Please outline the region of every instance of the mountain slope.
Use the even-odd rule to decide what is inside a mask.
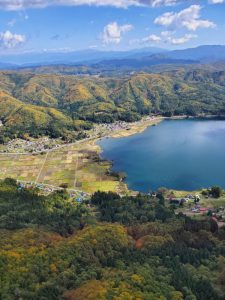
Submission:
[[[105,78],[52,75],[44,75],[28,73],[10,72],[0,72],[0,118],[3,122],[5,131],[10,135],[21,134],[25,132],[35,135],[40,134],[49,134],[53,136],[70,136],[71,132],[81,127],[90,128],[90,122],[110,123],[116,120],[134,121],[139,119],[143,115],[151,113],[159,113],[168,115],[179,114],[196,115],[201,113],[218,115],[225,114],[225,71],[215,71],[215,67],[211,70],[203,69],[183,68],[158,74],[148,74],[142,73],[124,78],[109,77]]]
[[[59,136],[64,136],[68,130],[73,130],[74,128],[73,120],[70,117],[66,116],[61,112],[53,108],[49,108],[27,104],[24,103],[12,97],[5,92],[0,90],[0,114],[3,125],[1,128],[7,136],[12,137],[23,136],[26,134],[30,134],[34,136],[45,134],[51,135],[56,137]]]

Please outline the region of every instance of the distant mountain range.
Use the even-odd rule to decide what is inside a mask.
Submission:
[[[172,51],[168,53],[168,57],[175,59],[179,59],[196,60],[202,63],[206,63],[219,61],[225,59],[225,46],[219,45],[205,45],[195,48],[191,48],[182,50],[178,50]]]
[[[148,53],[141,53],[141,55],[133,57],[122,58],[118,59],[104,60],[97,64],[98,68],[100,65],[102,69],[106,69],[110,67],[119,68],[125,68],[134,69],[140,70],[144,68],[157,65],[174,64],[180,64],[184,65],[189,64],[215,63],[216,62],[225,60],[225,46],[218,46],[201,46],[200,47],[181,50],[170,51],[145,55]]]
[[[225,61],[225,46],[219,45],[205,45],[200,47],[171,51],[163,49],[149,47],[151,48],[136,49],[128,51],[98,51],[93,49],[70,52],[62,52],[58,53],[54,52],[28,53],[17,55],[8,55],[0,56],[0,69],[14,69],[27,67],[48,66],[62,65],[73,66],[85,66],[97,70],[120,69],[139,70],[143,70],[147,67],[158,65],[168,65],[181,64],[179,65],[191,64],[214,63],[220,61]]]
[[[164,53],[168,51],[158,48],[144,48],[142,49],[136,49],[128,51],[101,51],[90,49],[71,52],[51,52],[31,53],[27,53],[16,55],[4,55],[0,56],[0,63],[13,65],[15,66],[19,66],[23,65],[27,66],[32,65],[39,65],[60,64],[91,63],[102,61],[100,60],[131,58],[141,57],[158,53]]]
[[[94,65],[92,65],[92,67],[103,68],[101,69],[116,68],[127,68],[131,70],[143,70],[148,67],[157,65],[174,64],[194,64],[199,62],[199,61],[188,59],[179,59],[173,58],[171,57],[166,54],[155,54],[153,55],[147,56],[134,58],[114,59],[102,61]]]

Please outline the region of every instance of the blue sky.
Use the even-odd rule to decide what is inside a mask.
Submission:
[[[225,44],[225,0],[196,1],[188,0],[64,0],[4,0],[0,1],[0,54],[11,53],[50,51],[69,51],[92,48],[102,50],[123,50],[146,47],[154,47],[172,49],[192,47],[204,44]]]

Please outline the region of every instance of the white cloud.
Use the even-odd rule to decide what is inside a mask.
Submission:
[[[197,35],[190,34],[186,34],[182,37],[178,38],[169,36],[166,40],[166,42],[167,42],[173,45],[179,45],[189,42],[191,39],[196,38],[197,38]]]
[[[118,22],[112,22],[105,26],[103,32],[102,36],[102,40],[104,44],[118,44],[121,42],[122,36],[125,33],[133,29],[133,27],[131,24],[127,24],[120,26],[116,23]]]
[[[26,37],[23,35],[18,34],[14,34],[9,31],[5,31],[0,33],[0,47],[2,48],[6,48],[10,49],[15,48],[20,45],[24,43],[26,41]]]
[[[175,5],[183,0],[0,0],[0,9],[13,10],[21,10],[29,8],[44,8],[50,6],[75,6],[84,5],[107,6],[111,6],[123,8],[126,8],[130,6],[149,6],[153,7],[162,6],[168,6]]]
[[[167,28],[172,29],[185,28],[191,31],[195,31],[199,28],[212,28],[216,26],[214,23],[208,20],[204,20],[200,19],[200,16],[201,6],[197,5],[193,5],[177,13],[173,12],[168,12],[156,18],[154,22],[155,24],[167,27]]]
[[[151,2],[151,6],[155,7],[162,6],[172,6],[177,4],[181,2],[181,0],[154,0],[152,1],[144,1],[147,2]],[[142,2],[144,2],[143,0]]]
[[[151,42],[156,43],[161,41],[161,37],[154,34],[151,35],[142,39],[143,42]]]
[[[225,2],[225,0],[209,0],[209,3],[212,4],[221,4]]]
[[[139,39],[139,43],[144,43],[148,42],[155,43],[161,42],[164,43],[168,43],[174,45],[180,45],[189,42],[191,39],[196,38],[197,38],[197,35],[193,34],[188,34],[188,33],[181,37],[175,37],[176,32],[174,31],[164,31],[159,35],[157,35],[153,34],[140,40]]]

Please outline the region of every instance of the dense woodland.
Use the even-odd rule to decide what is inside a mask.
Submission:
[[[29,299],[47,300],[51,299],[82,300],[134,300],[182,300],[225,300],[225,228],[219,228],[214,220],[209,218],[201,221],[193,220],[181,214],[176,215],[172,207],[166,204],[162,194],[158,193],[156,199],[148,196],[122,197],[116,194],[98,192],[94,194],[90,200],[84,203],[78,203],[70,198],[66,191],[57,192],[48,196],[38,195],[38,191],[24,189],[18,186],[14,180],[8,179],[0,182],[0,231],[1,235],[0,244],[0,299],[8,300],[15,299]]]
[[[0,72],[0,119],[3,124],[0,128],[0,142],[6,142],[10,139],[30,135],[37,137],[41,135],[48,135],[52,137],[62,137],[69,141],[85,137],[85,129],[90,129],[94,123],[109,123],[119,120],[131,122],[138,120],[145,114],[162,114],[168,116],[184,114],[194,116],[202,114],[225,115],[225,72],[213,65],[213,67],[195,69],[187,68],[179,68],[174,71],[165,71],[158,74],[151,74],[141,73],[126,77],[82,77],[70,75],[40,74],[12,71]]]

